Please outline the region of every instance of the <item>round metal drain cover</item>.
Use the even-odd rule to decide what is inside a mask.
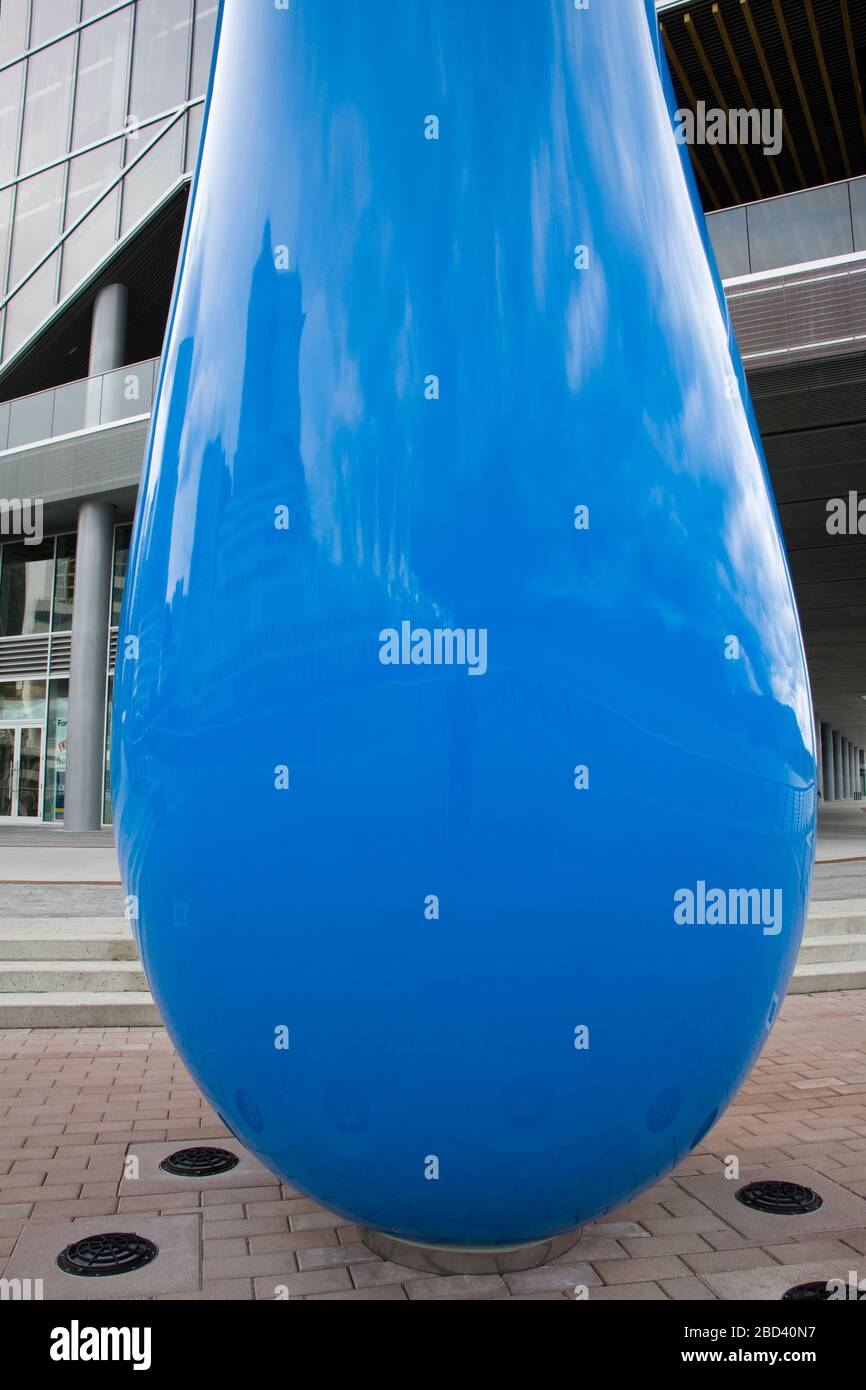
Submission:
[[[161,1170],[172,1175],[203,1178],[226,1173],[235,1168],[239,1162],[238,1156],[228,1150],[217,1148],[195,1147],[177,1151],[166,1158],[159,1165]]]
[[[827,1281],[814,1281],[801,1284],[788,1289],[782,1296],[782,1301],[830,1301],[832,1296]]]
[[[135,1271],[147,1265],[158,1256],[158,1247],[151,1241],[132,1233],[113,1232],[87,1237],[66,1247],[57,1258],[57,1266],[65,1273],[76,1276],[93,1278],[113,1276]]]
[[[781,1295],[783,1302],[838,1302],[842,1301],[863,1302],[863,1295],[856,1284],[849,1284],[844,1294],[840,1289],[841,1279],[817,1279],[811,1284],[794,1284],[794,1288]]]
[[[823,1205],[823,1200],[818,1194],[808,1187],[792,1182],[771,1180],[750,1183],[738,1190],[736,1194],[737,1200],[750,1208],[764,1213],[778,1215],[802,1215],[819,1210]]]

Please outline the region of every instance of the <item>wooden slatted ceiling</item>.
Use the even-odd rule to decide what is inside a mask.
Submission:
[[[764,156],[760,147],[692,146],[692,156],[705,206],[710,210],[866,174],[866,0],[695,0],[663,15],[660,21],[679,106],[695,109],[699,100],[711,108],[782,109],[784,116],[784,143],[778,158]]]

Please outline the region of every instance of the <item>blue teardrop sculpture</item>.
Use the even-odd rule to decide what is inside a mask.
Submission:
[[[464,1245],[527,1242],[583,1223],[653,1182],[699,1142],[747,1075],[774,1019],[796,959],[811,875],[816,800],[812,713],[798,620],[760,444],[686,162],[672,132],[651,5],[642,0],[498,0],[497,5],[436,0],[292,0],[289,8],[227,0],[138,509],[120,640],[111,766],[121,864],[149,982],[173,1040],[208,1099],[248,1147],[289,1182],[345,1216],[407,1238]]]

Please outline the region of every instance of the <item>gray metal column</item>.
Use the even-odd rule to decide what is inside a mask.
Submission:
[[[89,375],[93,376],[110,371],[123,364],[126,332],[128,297],[126,285],[115,283],[104,288],[97,297],[94,303],[92,318],[89,363]]]
[[[112,579],[114,507],[105,501],[89,500],[79,505],[69,691],[64,830],[94,830],[101,826],[103,806],[104,739],[107,650]]]
[[[85,500],[79,506],[71,644],[64,827],[71,831],[98,829],[102,823],[103,801],[105,709],[108,631],[110,618],[114,528],[114,506],[101,500]],[[117,283],[102,288],[93,305],[88,373],[92,378],[120,367],[124,361],[128,300],[127,286]]]
[[[843,799],[849,799],[851,794],[850,783],[850,771],[849,742],[846,736],[841,736],[841,743],[842,775]]]
[[[833,753],[833,738],[831,726],[826,723],[820,723],[820,733],[821,760],[823,781],[822,790],[822,795],[825,802],[835,800],[835,783]]]
[[[856,770],[859,757],[859,753],[854,744],[849,742],[850,782],[850,795],[852,799],[856,799],[858,794],[858,783]]]
[[[838,731],[833,730],[832,737],[834,772],[835,799],[843,799],[844,794],[843,783],[842,737]]]

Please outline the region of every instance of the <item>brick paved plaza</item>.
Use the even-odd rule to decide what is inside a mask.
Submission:
[[[161,1028],[0,1031],[0,1272],[7,1278],[43,1278],[45,1298],[273,1299],[278,1296],[317,1299],[558,1299],[574,1297],[575,1286],[589,1286],[589,1299],[703,1300],[776,1299],[793,1284],[866,1272],[866,991],[789,996],[766,1050],[735,1104],[673,1175],[586,1231],[572,1250],[547,1267],[515,1274],[434,1277],[382,1261],[359,1242],[357,1230],[285,1186],[245,1155],[235,1172],[203,1181],[160,1173],[158,1160],[184,1144],[234,1142],[199,1093]],[[72,1239],[111,1228],[151,1236],[161,1256],[144,1270],[111,1280],[76,1279],[56,1271],[55,1257]],[[734,1201],[735,1183],[724,1177],[723,1160],[737,1155],[741,1181],[756,1177],[789,1178],[814,1187],[825,1200],[821,1210],[804,1216],[764,1216]],[[132,1154],[140,1159],[138,1180],[124,1176],[124,1160]]]

